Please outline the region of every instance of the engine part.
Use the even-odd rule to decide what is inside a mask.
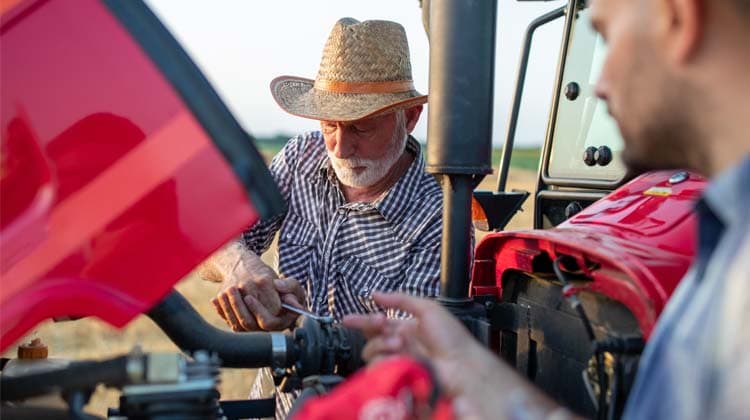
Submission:
[[[22,376],[10,377],[3,375],[0,379],[0,398],[4,401],[16,401],[40,395],[66,390],[91,389],[100,383],[110,386],[118,387],[137,379],[137,376],[130,377],[128,366],[145,363],[143,355],[126,355],[103,361],[83,361],[73,362],[66,367],[39,372],[29,373]]]
[[[202,318],[182,295],[174,291],[146,313],[169,337],[180,348],[184,351],[190,352],[202,350],[217,354],[222,363],[222,367],[232,367],[253,368],[273,366],[272,335],[277,334],[284,340],[286,352],[285,360],[293,360],[292,350],[293,346],[291,337],[278,333],[255,332],[247,333],[234,333],[222,330],[211,325]]]
[[[296,357],[292,366],[286,369],[273,369],[274,378],[284,391],[302,389],[304,379],[314,375],[334,375],[347,376],[365,364],[360,357],[366,339],[357,331],[345,328],[338,324],[321,323],[310,318],[302,318],[298,327],[293,331],[293,335]]]
[[[221,330],[207,323],[178,291],[174,291],[148,312],[148,316],[184,351],[191,352],[198,350],[205,350],[218,356],[223,367],[237,367],[248,368],[271,367],[279,379],[289,375],[300,379],[310,375],[334,373],[341,374],[351,373],[363,364],[359,356],[365,340],[358,332],[347,329],[340,325],[316,320],[309,317],[302,318],[299,326],[290,333],[261,332],[241,333],[234,333]]]
[[[174,419],[197,420],[210,420],[222,417],[218,402],[219,394],[217,387],[220,362],[216,355],[211,355],[203,350],[193,353],[192,361],[177,354],[152,355],[146,367],[145,382],[123,386],[119,410],[110,410],[109,419],[142,419],[161,420]]]

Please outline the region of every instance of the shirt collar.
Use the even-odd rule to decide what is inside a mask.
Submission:
[[[707,207],[718,217],[725,226],[730,227],[743,223],[747,217],[748,209],[750,206],[750,184],[750,155],[744,157],[740,163],[720,173],[708,186],[703,194],[702,200]]]
[[[414,155],[415,157],[405,174],[378,200],[373,203],[384,218],[390,222],[397,222],[407,209],[408,205],[412,203],[421,183],[420,178],[424,172],[425,164],[423,156],[421,152],[419,143],[410,135],[407,141],[406,150]]]

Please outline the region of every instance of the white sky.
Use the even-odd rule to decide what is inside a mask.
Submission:
[[[312,78],[316,75],[322,49],[329,32],[338,18],[348,16],[361,20],[382,19],[397,21],[406,28],[411,51],[413,75],[417,89],[425,94],[428,90],[428,44],[421,22],[421,11],[416,0],[270,0],[266,1],[232,0],[213,1],[197,0],[146,0],[152,9],[156,12],[201,68],[243,126],[254,135],[265,136],[279,133],[296,134],[303,131],[318,128],[317,122],[288,115],[276,105],[269,91],[269,82],[278,75],[293,75]],[[498,13],[494,122],[493,141],[497,146],[503,143],[510,109],[522,39],[529,22],[546,11],[562,6],[565,1],[535,2],[518,2],[514,0],[499,0]],[[540,145],[544,137],[563,21],[559,20],[538,30],[530,64],[516,145]],[[424,114],[414,133],[418,139],[426,139],[427,119]]]

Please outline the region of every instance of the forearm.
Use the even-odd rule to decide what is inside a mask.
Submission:
[[[467,365],[464,369],[457,392],[472,403],[480,411],[481,417],[486,419],[501,418],[531,420],[545,420],[549,419],[564,420],[578,418],[573,413],[560,406],[542,392],[526,379],[522,377],[510,366],[488,350],[477,343],[472,343],[467,350]]]
[[[243,278],[248,278],[247,273],[253,273],[258,275],[263,273],[271,277],[275,277],[273,270],[264,263],[259,256],[247,248],[239,241],[232,241],[200,264],[197,270],[199,275],[205,280],[216,282],[223,282],[228,279]]]

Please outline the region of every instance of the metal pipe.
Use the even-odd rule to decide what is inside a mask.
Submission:
[[[0,396],[3,401],[16,401],[63,390],[84,390],[92,388],[100,383],[114,387],[119,387],[130,382],[127,369],[128,361],[131,356],[127,355],[103,361],[86,361],[74,362],[67,366],[47,371],[35,372],[16,377],[2,376],[0,380]]]
[[[443,230],[441,257],[441,302],[457,307],[469,303],[468,292],[471,246],[471,196],[474,186],[486,174],[491,172],[491,154],[495,31],[497,7],[497,0],[468,1],[464,0],[430,0],[429,7],[430,66],[428,140],[426,170],[430,173],[441,175],[444,195]]]
[[[428,172],[438,174],[467,174],[482,175],[491,173],[491,150],[496,10],[496,0],[467,1],[463,0],[431,0],[429,5],[430,45],[429,108],[427,160],[426,168]]]
[[[473,178],[469,175],[444,175],[443,180],[444,207],[451,210],[443,213],[443,221],[441,259],[441,288],[439,300],[444,304],[452,306],[460,306],[469,302],[468,293],[468,278],[471,265],[470,257],[472,244],[471,237],[471,201],[473,189],[475,184]]]
[[[515,136],[523,94],[528,64],[534,33],[540,27],[565,15],[566,6],[562,6],[547,13],[537,18],[528,25],[524,40],[523,48],[519,62],[515,91],[507,131],[498,173],[497,192],[505,192]]]
[[[216,353],[221,360],[223,367],[250,368],[255,368],[272,366],[274,354],[272,342],[272,334],[283,334],[262,332],[235,333],[222,330],[211,325],[203,319],[178,291],[173,292],[147,312],[147,316],[153,320],[181,350],[191,352],[198,350],[204,350]],[[286,355],[285,360],[291,364],[295,359],[293,352],[294,344],[291,337],[284,335]]]

